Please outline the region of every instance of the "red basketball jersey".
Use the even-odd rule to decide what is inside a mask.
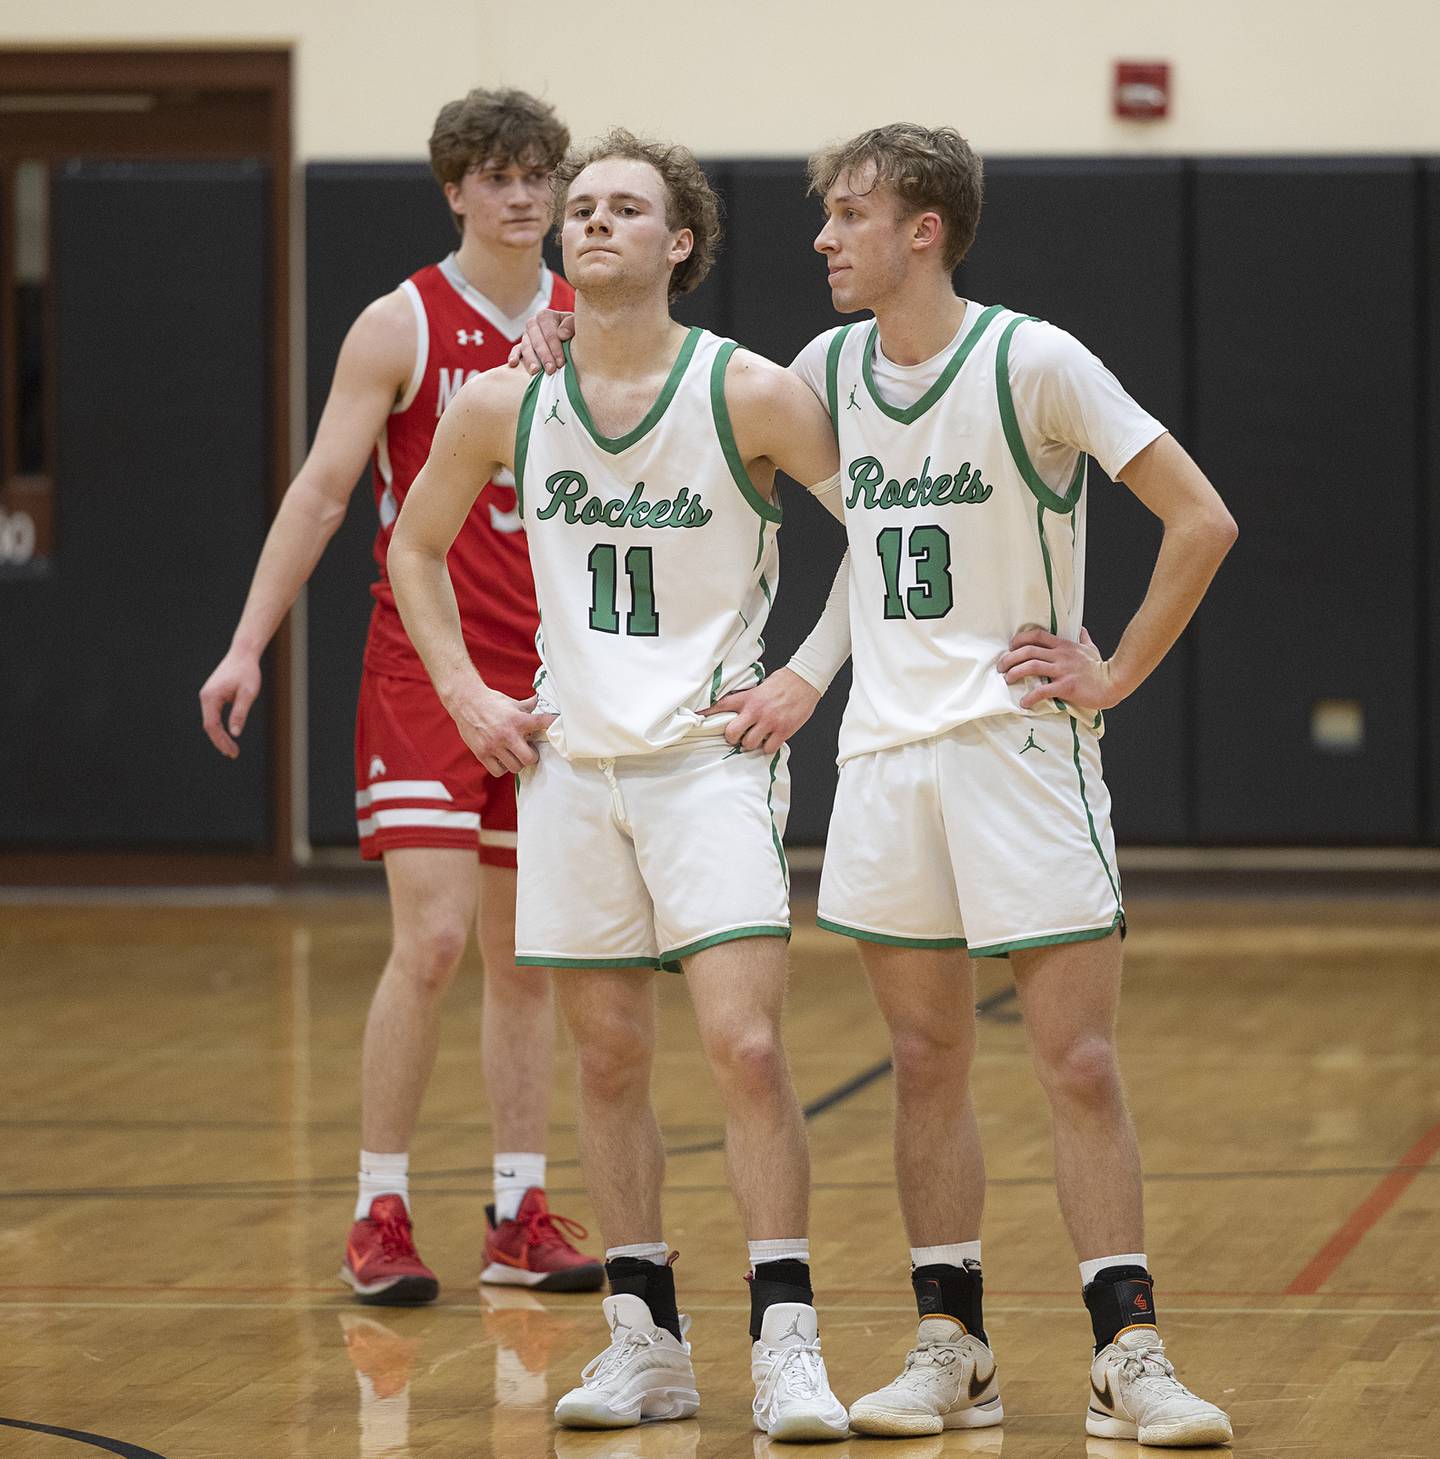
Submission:
[[[534,297],[519,316],[511,318],[465,280],[453,256],[417,272],[401,285],[417,320],[418,347],[410,381],[377,440],[372,462],[379,525],[373,549],[379,575],[371,590],[376,600],[365,652],[366,670],[401,677],[426,679],[425,668],[403,629],[385,567],[393,526],[409,488],[427,458],[440,415],[468,378],[505,362],[529,319],[543,308],[572,309],[574,294],[566,282],[541,265]],[[447,558],[469,653],[488,684],[515,697],[528,697],[538,661],[534,643],[538,616],[527,545],[518,515],[513,477],[507,470],[483,487]]]

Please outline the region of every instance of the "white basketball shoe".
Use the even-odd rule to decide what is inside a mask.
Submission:
[[[1156,1329],[1147,1326],[1131,1328],[1096,1354],[1092,1362],[1090,1399],[1086,1421],[1086,1433],[1099,1438],[1138,1440],[1140,1444],[1167,1447],[1229,1444],[1234,1436],[1230,1420],[1222,1410],[1192,1393],[1179,1382]]]
[[[979,1429],[1001,1424],[1004,1417],[998,1389],[995,1358],[985,1343],[966,1332],[962,1324],[947,1315],[933,1315],[920,1320],[915,1346],[907,1356],[903,1370],[889,1385],[854,1402],[849,1415],[855,1431],[874,1435],[897,1436],[938,1434],[947,1429]]]
[[[610,1345],[583,1369],[581,1385],[561,1397],[554,1411],[557,1422],[569,1428],[626,1428],[643,1422],[687,1418],[696,1413],[699,1403],[689,1343],[656,1325],[644,1300],[632,1294],[618,1294],[605,1298],[602,1305],[611,1333]],[[680,1317],[682,1334],[688,1331],[689,1317]]]
[[[752,1375],[756,1390],[753,1407],[755,1427],[777,1441],[843,1440],[848,1434],[848,1412],[831,1392],[819,1344],[817,1312],[810,1304],[778,1303],[767,1308],[763,1316],[761,1337],[752,1346]]]

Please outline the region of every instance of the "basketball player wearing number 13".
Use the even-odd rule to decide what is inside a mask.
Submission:
[[[398,520],[388,562],[403,620],[460,732],[491,773],[519,775],[516,963],[549,968],[575,1041],[580,1076],[582,1157],[605,1239],[611,1343],[555,1409],[562,1425],[609,1428],[693,1415],[699,1400],[659,1212],[664,1155],[648,1091],[656,1037],[654,969],[683,964],[703,1046],[725,1103],[727,1167],[749,1243],[754,1423],[774,1439],[842,1439],[847,1413],[831,1392],[820,1351],[807,1239],[809,1168],[804,1126],[779,1035],[790,912],[782,836],[788,789],[784,744],[739,754],[724,739],[725,718],[701,713],[761,677],[761,639],[777,577],[775,468],[811,485],[834,477],[835,437],[814,394],[788,371],[669,316],[669,301],[702,279],[719,233],[715,196],[689,152],[616,132],[556,170],[554,204],[580,328],[573,354],[554,377],[495,370],[468,384],[448,411]],[[445,557],[480,484],[501,465],[514,471],[542,621],[534,710],[486,687],[465,652]]]
[[[1143,1237],[1141,1169],[1114,1048],[1124,918],[1098,745],[1101,712],[1132,694],[1180,635],[1237,533],[1225,506],[1189,456],[1088,351],[1065,332],[1021,314],[956,297],[950,277],[976,234],[982,191],[981,162],[957,132],[902,124],[876,129],[812,158],[811,179],[828,215],[818,238],[837,310],[876,314],[813,340],[793,365],[827,405],[840,445],[843,507],[850,547],[848,594],[833,594],[829,617],[848,609],[855,677],[840,736],[841,767],[819,895],[820,925],[855,939],[892,1035],[897,1093],[896,1164],[920,1321],[917,1342],[898,1379],[851,1405],[855,1429],[893,1436],[999,1424],[1003,1410],[981,1310],[980,1222],[986,1181],[968,1077],[974,1042],[974,958],[1008,956],[1037,1071],[1052,1110],[1058,1199],[1076,1252],[1095,1341],[1085,1427],[1094,1436],[1173,1446],[1229,1442],[1229,1418],[1179,1383],[1162,1346]],[[1082,629],[1086,453],[1162,519],[1165,534],[1148,593],[1112,657],[1105,662]]]

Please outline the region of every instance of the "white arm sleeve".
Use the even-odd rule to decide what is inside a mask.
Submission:
[[[837,472],[829,478],[807,488],[810,494],[830,514],[843,524],[845,519],[843,494],[841,490],[841,474]]]
[[[850,632],[848,594],[849,582],[849,552],[841,560],[823,611],[815,626],[786,666],[823,695],[835,676],[850,654]]]

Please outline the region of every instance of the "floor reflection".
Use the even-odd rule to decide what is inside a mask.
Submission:
[[[483,1331],[495,1345],[494,1393],[496,1405],[507,1408],[544,1407],[548,1413],[553,1404],[547,1393],[547,1371],[555,1344],[569,1341],[576,1328],[576,1319],[547,1309],[533,1294],[519,1288],[487,1287],[481,1289]]]
[[[557,1429],[553,1435],[555,1459],[695,1459],[703,1430],[699,1420],[689,1419],[641,1425],[624,1430],[594,1431]]]
[[[410,1459],[410,1386],[421,1339],[403,1337],[379,1320],[364,1314],[347,1312],[339,1315],[344,1344],[356,1375],[359,1392],[360,1459]]]

